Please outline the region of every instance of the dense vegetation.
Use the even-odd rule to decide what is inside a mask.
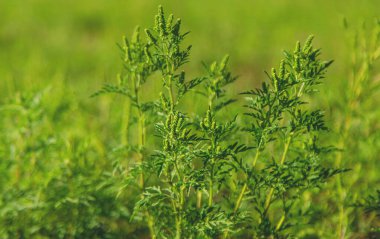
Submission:
[[[37,91],[29,90],[14,92],[1,102],[0,111],[0,190],[0,238],[361,238],[376,238],[379,234],[379,181],[377,161],[380,148],[379,121],[380,113],[376,106],[380,86],[376,68],[380,54],[380,25],[379,21],[356,30],[344,21],[352,60],[347,66],[349,72],[338,93],[340,97],[329,97],[322,85],[328,84],[326,73],[333,62],[321,60],[321,49],[313,47],[313,35],[286,52],[279,65],[263,75],[261,83],[249,90],[233,91],[239,79],[230,69],[228,55],[210,64],[204,62],[203,73],[196,77],[189,69],[191,48],[187,43],[188,32],[184,30],[180,20],[168,15],[159,7],[153,26],[142,30],[137,26],[131,38],[124,38],[120,45],[123,69],[115,82],[107,83],[83,102],[78,100],[68,91],[55,91],[64,84],[55,84]],[[116,97],[114,112],[101,105],[112,97]],[[91,124],[100,124],[105,127],[91,127]],[[87,107],[98,104],[99,108]]]

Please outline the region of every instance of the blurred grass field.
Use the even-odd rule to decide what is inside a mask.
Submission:
[[[49,86],[53,88],[51,94],[56,96],[63,92],[70,94],[75,100],[88,104],[90,108],[98,108],[97,102],[87,98],[105,82],[112,82],[121,68],[120,56],[116,43],[120,42],[123,35],[129,36],[136,25],[140,24],[143,28],[151,25],[151,16],[160,1],[63,1],[31,0],[25,1],[0,1],[0,13],[1,17],[0,28],[0,74],[3,78],[0,82],[0,94],[2,98],[27,90],[37,90]],[[183,19],[185,29],[189,29],[191,33],[187,40],[193,44],[190,71],[195,75],[203,72],[201,61],[209,62],[230,53],[233,71],[240,76],[238,90],[251,88],[266,77],[263,72],[278,62],[284,49],[292,48],[295,41],[304,39],[311,34],[316,35],[316,43],[323,48],[325,58],[334,59],[335,63],[329,73],[327,88],[345,80],[347,73],[345,66],[349,60],[349,52],[345,39],[342,21],[344,17],[354,25],[360,26],[364,21],[371,22],[377,16],[380,5],[378,0],[350,1],[329,1],[325,0],[305,1],[298,0],[292,1],[281,0],[263,1],[224,1],[168,1],[162,2],[168,11]]]
[[[62,1],[32,0],[24,1],[17,0],[13,1],[2,1],[0,7],[2,21],[0,23],[1,75],[6,79],[1,82],[2,94],[9,94],[14,91],[32,87],[39,87],[56,81],[59,76],[67,81],[69,86],[81,85],[80,91],[86,94],[97,88],[102,82],[111,80],[120,68],[119,55],[115,43],[120,42],[121,35],[130,35],[135,25],[140,24],[144,27],[151,25],[151,14],[161,1]],[[187,40],[193,44],[191,68],[199,72],[201,60],[209,61],[222,56],[227,53],[231,55],[234,70],[242,76],[241,84],[254,80],[260,80],[263,70],[268,68],[280,58],[282,50],[292,45],[296,40],[305,38],[310,34],[316,35],[317,43],[324,49],[325,57],[336,59],[336,64],[331,74],[341,73],[346,56],[342,20],[345,16],[349,21],[359,26],[364,20],[371,21],[378,15],[379,2],[375,0],[299,1],[274,0],[268,1],[223,1],[162,1],[167,10],[182,18],[186,29],[191,30],[191,34]]]
[[[23,95],[32,102],[29,109],[42,107],[45,115],[40,118],[38,109],[29,116],[38,118],[42,126],[36,126],[36,134],[29,138],[22,134],[11,133],[13,129],[24,128],[26,122],[7,120],[7,108],[2,108],[1,134],[0,160],[13,157],[22,161],[28,149],[28,145],[57,134],[62,142],[53,153],[38,152],[49,159],[39,173],[34,171],[36,162],[23,163],[25,181],[19,188],[33,191],[32,195],[39,190],[38,184],[45,179],[54,178],[53,174],[70,164],[67,160],[78,159],[70,163],[79,165],[76,170],[93,169],[93,179],[105,169],[112,169],[112,163],[107,161],[107,152],[120,141],[120,127],[124,104],[118,97],[89,98],[105,83],[114,82],[122,67],[118,45],[124,35],[129,36],[138,23],[143,28],[152,26],[152,16],[156,11],[157,5],[162,4],[167,12],[172,12],[183,20],[184,28],[192,31],[186,41],[193,45],[191,60],[187,68],[193,76],[203,74],[202,61],[210,62],[229,53],[232,71],[240,76],[237,85],[230,91],[234,94],[257,86],[265,77],[264,71],[277,64],[284,49],[293,49],[294,42],[305,39],[310,34],[315,35],[315,45],[323,49],[323,58],[335,60],[321,89],[320,104],[327,109],[327,114],[333,116],[339,101],[346,96],[342,90],[350,74],[351,51],[343,25],[344,17],[354,29],[364,24],[371,25],[375,18],[380,16],[380,0],[291,0],[238,0],[180,1],[132,0],[122,1],[110,0],[82,1],[13,0],[0,2],[0,104],[10,106],[22,104]],[[362,142],[352,143],[360,149],[356,158],[366,162],[362,164],[341,165],[360,167],[353,170],[358,194],[373,189],[379,182],[377,155],[380,151],[379,118],[377,113],[363,126],[359,123],[357,127],[366,127],[372,143]],[[19,183],[13,176],[17,170],[3,163],[0,169],[7,175],[0,182],[0,190],[3,194]],[[5,209],[13,199],[4,196],[0,205],[0,218],[8,215]],[[380,100],[373,98],[364,105],[369,109],[376,108]],[[365,228],[365,218],[356,223],[357,228]],[[331,127],[337,124],[332,117],[326,119]],[[379,78],[379,64],[374,66],[375,77]],[[82,183],[78,181],[73,187],[81,188]],[[121,228],[124,222],[109,227]],[[41,99],[32,95],[41,91]],[[103,197],[112,200],[112,192]],[[22,194],[16,193],[18,199],[22,200]],[[41,138],[37,132],[45,132]],[[111,207],[119,207],[120,201]],[[1,226],[10,225],[2,221]],[[352,137],[360,135],[354,132]],[[39,158],[38,154],[30,158]],[[40,213],[37,218],[44,216]]]

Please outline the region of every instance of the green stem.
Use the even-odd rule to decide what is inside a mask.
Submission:
[[[176,234],[175,238],[178,239],[182,238],[181,237],[182,231],[182,214],[184,202],[184,187],[183,184],[180,188],[179,197],[179,203],[177,200],[177,206],[174,211],[176,215]],[[176,154],[173,155],[174,161],[174,166],[178,177],[178,181],[183,181],[184,180],[183,175],[180,170],[178,166],[177,159],[178,159]],[[172,185],[173,189],[173,191],[176,191],[176,189],[174,185]]]
[[[257,149],[256,150],[255,158],[254,158],[252,166],[254,169],[256,166],[256,164],[259,157],[260,152],[261,142],[260,143]]]
[[[167,58],[166,61],[168,74],[167,89],[169,94],[170,106],[170,111],[173,112],[174,112],[174,102],[175,102],[173,90],[173,85],[172,83],[174,71],[175,71],[173,63],[170,68],[169,66],[169,62]]]
[[[284,149],[280,163],[280,165],[283,165],[285,161],[286,156],[288,152],[289,147],[292,139],[292,135],[288,136],[288,137],[284,146]],[[274,188],[271,188],[266,198],[264,208],[265,206],[265,211],[263,212],[267,213],[271,204],[272,196],[273,198]]]
[[[289,147],[292,139],[292,135],[291,134],[288,138],[284,147],[284,151],[280,162],[280,165],[283,165],[287,154],[288,152]]]
[[[243,186],[241,191],[236,202],[236,204],[234,210],[234,214],[236,214],[236,213],[240,207],[240,206],[242,202],[242,200],[247,189],[247,185],[248,186],[246,182]]]
[[[209,184],[210,182],[209,189],[209,195],[208,206],[211,207],[213,203],[213,180],[211,177]]]
[[[174,98],[172,85],[171,80],[170,78],[169,83],[170,81],[168,91],[169,92],[170,104],[170,109],[172,113],[174,110]]]
[[[214,158],[211,158],[211,168],[209,184],[209,197],[208,206],[211,207],[213,202],[213,188],[214,170],[215,162]],[[211,144],[212,142],[211,148],[212,146],[212,152],[215,153],[216,143],[216,142],[215,138],[214,133],[211,138]]]
[[[302,95],[305,84],[304,81],[301,85],[299,90],[297,94],[297,97],[301,97]]]
[[[127,100],[126,100],[124,108],[123,119],[121,129],[122,133],[121,134],[121,139],[122,145],[128,145],[129,143],[129,137],[128,139],[129,131],[129,124],[131,113],[131,104],[129,99]]]
[[[199,190],[197,192],[197,201],[196,205],[198,209],[200,209],[202,205],[202,192],[203,191]]]
[[[176,237],[174,238],[179,239],[181,239],[181,226],[182,222],[181,217],[182,216],[178,215],[176,221]]]
[[[175,238],[177,239],[181,239],[182,233],[182,213],[184,202],[184,188],[185,187],[181,186],[180,191],[180,202],[179,200],[178,210],[176,210],[176,234]]]
[[[280,229],[282,225],[285,220],[285,214],[283,214],[280,219],[276,227],[276,230],[279,230]]]
[[[247,183],[245,183],[242,188],[238,198],[236,202],[234,210],[234,215],[240,207],[242,202],[243,197],[247,189]],[[253,168],[257,167],[256,166],[256,164],[260,154],[260,148],[261,143],[260,143],[258,148],[256,149],[256,153],[253,162]]]
[[[135,97],[138,114],[138,126],[139,138],[138,145],[141,151],[145,144],[145,123],[144,114],[141,109],[140,100],[139,90],[140,86],[140,75],[137,75],[135,79],[134,84]],[[140,181],[140,186],[143,191],[145,182],[144,181],[144,176],[143,172],[141,172]],[[142,153],[140,151],[139,156],[139,160],[141,164],[144,160],[144,157]]]
[[[248,187],[248,186],[247,182],[245,182],[240,192],[236,202],[235,205],[233,214],[235,215],[239,209],[241,205],[242,201],[244,197],[244,195]],[[260,154],[261,140],[257,149],[256,148],[256,153],[253,162],[253,168],[255,168],[256,164]],[[223,237],[224,239],[228,238],[228,234],[229,234],[227,230],[225,230]]]
[[[182,231],[182,215],[181,215],[183,210],[184,200],[184,188],[185,187],[181,186],[180,191],[180,196],[179,207],[177,211],[176,224],[176,239],[181,239]]]

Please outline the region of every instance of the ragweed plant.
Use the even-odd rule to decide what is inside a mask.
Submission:
[[[338,169],[324,168],[321,159],[333,149],[330,147],[321,145],[318,140],[319,135],[327,130],[324,122],[322,110],[310,108],[306,100],[316,91],[316,87],[323,80],[326,70],[333,61],[323,61],[319,60],[320,50],[312,47],[312,36],[307,39],[303,46],[298,42],[293,52],[285,52],[285,59],[281,61],[279,69],[272,69],[271,74],[267,74],[270,82],[263,82],[261,88],[243,93],[246,97],[248,103],[244,106],[249,110],[245,114],[249,119],[245,130],[252,135],[252,141],[250,145],[256,149],[250,166],[245,166],[241,169],[246,173],[246,180],[243,184],[236,200],[234,212],[238,212],[242,206],[244,199],[253,205],[251,228],[255,237],[278,237],[289,236],[287,229],[293,224],[292,219],[296,213],[304,214],[307,212],[297,212],[295,206],[302,201],[302,195],[308,190],[319,187],[329,178],[343,171]],[[225,233],[226,238],[229,233]]]
[[[200,179],[204,180],[204,186],[203,190],[207,196],[207,202],[203,209],[208,211],[206,218],[205,225],[209,234],[212,238],[218,237],[224,231],[228,231],[233,230],[234,223],[231,219],[230,201],[222,195],[216,196],[217,193],[221,193],[228,194],[230,190],[229,178],[238,171],[239,165],[242,163],[240,155],[251,148],[234,139],[239,132],[239,128],[236,122],[237,115],[228,120],[222,120],[218,115],[221,110],[237,100],[226,97],[226,87],[237,79],[228,69],[227,65],[229,57],[225,56],[220,62],[214,62],[209,66],[205,66],[207,71],[207,75],[204,81],[204,94],[207,98],[208,105],[208,109],[204,117],[200,120],[199,129],[204,140],[204,146],[197,154],[202,161],[200,172]],[[209,218],[216,212],[219,216],[219,222],[210,222]],[[200,208],[201,203],[199,201],[196,205]],[[199,231],[197,235],[203,235]]]
[[[182,97],[194,87],[202,81],[198,78],[185,82],[185,72],[179,69],[188,61],[191,46],[182,48],[181,44],[187,33],[181,33],[181,19],[173,20],[173,14],[166,18],[163,11],[162,7],[159,7],[159,11],[155,18],[155,26],[151,29],[145,30],[149,45],[153,48],[151,56],[154,60],[155,65],[161,73],[163,90],[160,94],[160,102],[156,104],[158,113],[162,116],[163,121],[157,123],[155,127],[157,134],[162,140],[162,148],[156,151],[151,160],[153,160],[151,167],[155,170],[163,185],[148,187],[143,194],[145,196],[136,204],[136,211],[144,207],[155,219],[155,230],[158,237],[170,237],[181,238],[186,237],[186,228],[190,227],[186,218],[186,205],[189,192],[194,185],[189,179],[192,167],[192,161],[195,156],[192,148],[197,144],[200,138],[193,134],[185,113],[179,111],[177,107]]]
[[[183,67],[189,60],[191,46],[183,46],[183,42],[188,32],[182,32],[180,19],[174,20],[173,15],[165,16],[162,7],[159,7],[154,26],[145,30],[146,40],[142,41],[136,32],[131,43],[126,40],[123,49],[127,73],[118,86],[105,86],[100,92],[113,92],[127,95],[135,108],[139,136],[137,164],[128,170],[130,180],[140,181],[141,194],[135,205],[131,220],[138,218],[146,218],[151,238],[222,238],[244,236],[284,238],[291,235],[289,228],[298,218],[307,214],[307,209],[300,211],[296,210],[307,191],[320,187],[331,177],[344,170],[323,167],[322,159],[334,148],[320,144],[318,139],[321,134],[327,131],[322,110],[312,108],[307,102],[323,79],[326,71],[332,62],[319,60],[320,50],[313,48],[311,36],[302,47],[298,42],[294,52],[285,52],[285,58],[281,63],[279,69],[274,69],[268,75],[269,81],[263,83],[261,88],[243,93],[247,100],[246,125],[238,125],[237,115],[225,120],[220,113],[223,109],[236,101],[226,95],[226,87],[237,79],[228,69],[228,56],[206,67],[207,75],[188,80]],[[154,103],[142,104],[140,100],[140,88],[154,72],[159,72],[151,78],[159,76],[162,86],[158,99]],[[207,107],[203,116],[198,116],[182,110],[183,98],[192,91],[200,92],[205,98]],[[161,142],[158,147],[145,144],[147,117],[150,122],[156,122],[154,133]],[[246,133],[251,137],[246,146],[237,138]],[[142,149],[147,147],[154,153],[149,154]],[[254,151],[251,163],[247,155],[251,155]],[[157,179],[148,182],[145,178]]]
[[[152,157],[150,167],[156,171],[161,183],[147,188],[142,199],[136,205],[136,211],[145,208],[155,219],[155,230],[158,237],[179,238],[214,238],[221,234],[223,230],[231,225],[227,212],[220,206],[214,204],[216,191],[221,188],[227,175],[234,169],[232,165],[237,159],[235,155],[248,149],[243,145],[236,143],[229,144],[224,142],[226,137],[230,135],[236,129],[235,118],[223,123],[216,122],[215,113],[235,100],[224,100],[225,86],[235,81],[235,77],[227,70],[228,56],[219,63],[213,63],[210,67],[206,67],[208,72],[207,76],[186,80],[185,72],[180,69],[188,60],[191,46],[182,48],[181,44],[187,33],[180,32],[181,20],[174,21],[172,15],[166,18],[160,6],[154,28],[145,30],[149,43],[154,49],[151,54],[158,69],[161,73],[163,90],[160,94],[160,99],[156,106],[157,113],[162,116],[162,121],[156,124],[156,133],[162,140],[162,148],[156,151]],[[208,110],[205,117],[198,123],[187,114],[178,110],[182,97],[202,82],[204,94],[207,98]],[[207,203],[202,203],[202,193],[206,195]]]
[[[108,93],[114,93],[123,95],[128,97],[122,128],[122,137],[121,144],[125,148],[124,153],[135,160],[139,164],[136,166],[132,166],[131,169],[126,169],[116,161],[117,170],[113,172],[125,173],[129,174],[127,184],[132,183],[135,178],[132,176],[138,176],[137,184],[141,190],[144,190],[146,181],[142,166],[146,158],[146,125],[149,121],[148,114],[152,112],[153,102],[142,102],[142,90],[149,77],[157,70],[157,66],[153,61],[150,51],[151,45],[147,42],[142,41],[140,37],[140,28],[137,26],[130,41],[125,37],[123,37],[123,42],[120,46],[122,53],[122,57],[124,64],[124,70],[123,74],[118,76],[118,84],[114,85],[110,84],[104,85],[102,89],[92,96]],[[146,213],[145,217],[149,226],[151,237],[155,237],[152,221],[150,215]],[[130,142],[130,134],[138,134],[137,140]]]

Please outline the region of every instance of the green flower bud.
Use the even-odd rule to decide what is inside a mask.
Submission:
[[[181,134],[181,138],[184,139],[186,139],[187,134],[189,133],[189,130],[184,129]]]
[[[164,150],[166,151],[170,151],[171,150],[170,147],[171,149],[170,145],[169,141],[170,140],[166,139],[164,141]]]
[[[203,121],[201,121],[200,124],[201,129],[205,130],[206,128],[206,127]]]
[[[217,63],[215,62],[213,62],[210,67],[210,70],[213,74],[215,72],[216,66]]]
[[[222,60],[220,64],[220,70],[221,72],[225,70],[229,59],[229,55],[226,55]]]
[[[166,29],[169,29],[167,30],[171,29],[172,24],[174,16],[173,18],[173,14],[170,14],[167,20],[166,25]]]
[[[271,73],[271,74],[273,82],[274,88],[275,86],[275,90],[277,93],[278,89],[278,77],[276,73],[276,71],[273,67]]]
[[[164,11],[162,5],[159,5],[158,9],[159,23],[160,24],[166,25],[165,24],[165,20]]]
[[[144,53],[147,58],[148,63],[149,62],[152,62],[153,60],[151,55],[147,46],[145,46],[144,49]]]
[[[279,77],[280,79],[284,79],[286,67],[285,69],[285,61],[283,60],[281,60],[279,71]]]
[[[184,118],[182,117],[180,117],[177,124],[176,129],[178,132],[179,132],[182,127],[184,120]]]
[[[172,124],[172,128],[174,128],[174,130],[177,126],[179,122],[180,118],[179,114],[178,113],[174,115],[173,123]]]
[[[216,122],[214,120],[211,125],[211,129],[214,130],[216,127]]]
[[[298,56],[295,56],[295,60],[293,68],[298,72],[301,70],[301,66],[300,59]]]
[[[169,115],[166,120],[165,125],[167,129],[170,129],[171,123],[171,115]]]
[[[206,119],[208,124],[210,124],[212,121],[213,120],[212,115],[211,109],[209,108],[207,112],[207,118]]]
[[[128,48],[129,46],[129,42],[126,36],[123,36],[123,40],[122,38],[123,42],[123,47],[127,46]]]
[[[159,28],[160,16],[158,15],[155,16],[155,22],[154,29],[157,33],[159,30],[158,26]]]
[[[160,91],[160,96],[161,104],[163,109],[166,110],[168,109],[168,102],[163,93],[161,92]]]
[[[163,23],[160,23],[159,26],[159,32],[160,36],[162,36],[166,35],[166,31],[165,26]]]
[[[314,36],[312,35],[310,35],[307,39],[303,48],[303,52],[309,52],[312,46],[312,44],[311,46]]]
[[[145,32],[148,38],[148,40],[154,44],[158,43],[157,42],[157,39],[153,36],[149,29],[145,29]]]
[[[178,36],[180,31],[181,24],[181,20],[182,19],[178,18],[175,23],[173,27],[171,32],[172,32],[173,35]]]
[[[136,43],[140,41],[140,27],[138,26],[137,25],[132,36],[132,43]]]
[[[296,54],[300,53],[301,47],[301,45],[299,41],[297,41],[296,46],[294,52],[294,54]]]
[[[125,54],[124,61],[129,62],[127,61],[131,61],[131,56],[129,46],[124,46],[124,47]]]

